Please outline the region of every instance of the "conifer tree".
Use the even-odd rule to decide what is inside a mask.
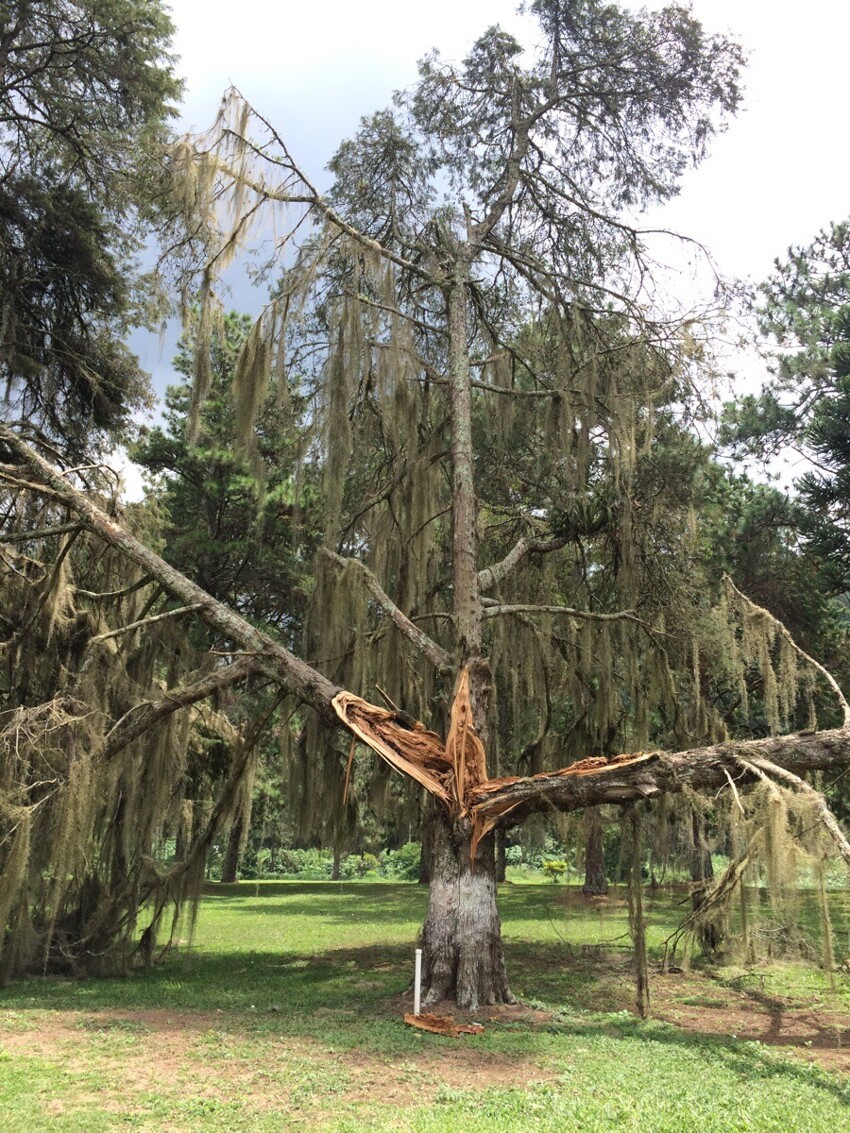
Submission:
[[[332,164],[336,182],[328,198],[319,195],[273,128],[231,92],[210,135],[176,145],[170,163],[189,231],[181,246],[187,264],[202,261],[191,438],[212,380],[212,344],[220,316],[215,281],[265,211],[276,213],[277,231],[303,240],[293,262],[286,239],[277,247],[270,304],[247,337],[234,374],[244,445],[268,389],[298,387],[311,409],[302,420],[323,463],[326,518],[304,659],[157,557],[9,429],[0,428],[6,482],[33,485],[74,512],[85,527],[146,572],[313,715],[296,756],[300,787],[311,798],[344,778],[344,759],[326,741],[327,729],[340,727],[426,790],[433,801],[430,908],[423,932],[428,1001],[450,995],[463,1007],[510,1000],[495,900],[493,832],[553,808],[565,811],[718,788],[785,776],[793,791],[808,791],[798,773],[850,759],[850,708],[833,679],[797,648],[785,630],[729,582],[716,608],[695,565],[693,528],[655,485],[676,430],[666,428],[700,356],[693,332],[646,308],[647,237],[626,220],[626,211],[673,194],[684,165],[700,158],[713,131],[738,104],[739,51],[678,8],[635,14],[588,0],[536,0],[541,46],[529,64],[512,38],[490,28],[457,68],[433,56],[423,62],[417,86],[340,148]],[[748,674],[761,674],[769,738],[729,742],[724,714],[706,693],[706,672],[721,674],[747,697]],[[833,688],[845,727],[787,736],[812,672]],[[631,874],[639,879],[640,822],[630,810]],[[642,918],[636,894],[633,920],[640,942]],[[373,704],[376,683],[391,705]]]
[[[164,202],[158,170],[180,88],[170,53],[171,21],[157,0],[9,0],[0,11],[0,371],[0,395],[5,416],[44,430],[58,444],[92,454],[98,441],[112,443],[149,396],[146,376],[122,341],[129,327],[149,322],[153,293],[142,287],[135,254]]]

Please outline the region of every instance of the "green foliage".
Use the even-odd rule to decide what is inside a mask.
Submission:
[[[391,879],[407,881],[418,881],[420,874],[421,844],[410,841],[396,850],[386,850],[381,856],[381,871],[383,875]]]
[[[301,441],[279,399],[267,398],[258,414],[253,434],[264,467],[263,480],[258,480],[249,454],[238,446],[235,414],[230,395],[235,366],[252,325],[248,316],[231,313],[224,317],[211,343],[208,395],[199,407],[199,429],[190,442],[188,425],[191,397],[191,343],[183,344],[174,364],[183,384],[168,387],[164,428],[147,430],[130,450],[134,460],[151,473],[156,495],[166,510],[165,553],[167,560],[217,598],[251,619],[275,627],[291,647],[300,637],[309,587],[307,568],[318,533],[311,473],[302,458]]]
[[[322,881],[331,879],[334,855],[331,851],[315,848],[262,848],[248,852],[240,872],[244,879],[296,879],[300,881]],[[408,843],[395,850],[384,850],[379,856],[368,852],[341,855],[339,868],[340,880],[347,881],[365,878],[372,880],[382,878],[393,881],[419,881],[421,846],[417,843]]]
[[[542,864],[543,874],[552,882],[560,881],[569,868],[565,861],[556,859],[545,859]]]
[[[750,395],[727,406],[721,439],[736,452],[766,456],[792,444],[812,457],[813,463],[796,481],[797,499],[787,507],[788,522],[798,534],[811,561],[810,573],[819,591],[845,595],[850,589],[850,399],[850,223],[841,222],[821,231],[808,246],[792,247],[760,290],[759,323],[773,353],[773,376],[758,396]]]
[[[104,433],[120,434],[146,396],[146,378],[120,340],[139,313],[133,256],[137,248],[136,220],[143,214],[150,221],[157,192],[152,161],[167,136],[166,124],[181,86],[173,77],[168,49],[172,26],[159,0],[16,0],[4,6],[2,36],[4,76],[0,98],[0,311],[3,329],[0,371],[7,410],[41,426],[76,451],[95,446]]]

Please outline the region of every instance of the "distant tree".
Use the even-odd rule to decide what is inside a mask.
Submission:
[[[850,221],[824,228],[809,245],[790,248],[784,260],[777,260],[774,273],[760,288],[757,312],[773,374],[758,395],[749,395],[727,405],[721,439],[736,453],[761,457],[791,447],[804,456],[806,469],[798,478],[786,514],[812,557],[824,587],[838,594],[850,593],[850,390]]]
[[[163,533],[168,561],[221,601],[225,602],[250,619],[276,628],[284,640],[293,645],[301,638],[309,584],[306,572],[318,539],[315,477],[303,437],[292,426],[292,411],[285,409],[276,395],[269,396],[258,414],[253,439],[255,455],[239,446],[231,389],[234,367],[254,320],[232,312],[224,318],[212,344],[210,384],[194,439],[190,441],[187,430],[191,398],[192,352],[182,348],[175,359],[175,369],[184,381],[165,392],[165,425],[145,430],[131,449],[132,458],[152,475],[152,492],[163,511]]]
[[[192,350],[182,346],[173,364],[183,383],[169,387],[165,396],[165,426],[145,430],[130,450],[132,458],[152,475],[148,496],[160,510],[164,557],[216,599],[226,603],[253,622],[274,628],[281,639],[293,646],[301,640],[311,581],[307,571],[319,539],[315,478],[304,435],[293,428],[291,411],[277,395],[270,395],[257,415],[250,452],[238,444],[231,388],[235,365],[253,323],[251,317],[231,312],[222,319],[211,344],[209,390],[200,410],[194,438],[190,441],[187,428],[191,402]],[[251,833],[252,791],[243,787],[231,818],[221,880],[236,881],[238,861]],[[262,821],[267,825],[265,811],[284,795],[280,745],[264,736],[259,742],[260,778],[265,783]],[[217,638],[198,628],[193,635],[198,647],[216,648]],[[284,734],[294,725],[272,713],[268,727]],[[257,704],[242,706],[244,714],[259,714]]]

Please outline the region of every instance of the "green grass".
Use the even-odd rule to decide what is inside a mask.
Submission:
[[[733,1133],[740,1131],[830,1133],[850,1125],[850,1081],[756,1043],[682,1030],[633,1017],[626,911],[620,900],[587,906],[565,885],[510,886],[499,891],[508,963],[515,994],[550,1011],[544,1018],[507,1017],[487,1025],[484,1035],[451,1040],[407,1028],[401,1021],[417,932],[425,910],[426,891],[416,885],[300,883],[289,882],[216,887],[204,898],[194,943],[148,971],[125,980],[28,980],[0,992],[0,1131],[172,1130],[296,1130],[497,1133],[556,1130]],[[850,980],[842,976],[833,994],[822,971],[789,965],[759,971],[729,967],[703,986],[683,985],[681,1004],[710,1013],[734,996],[773,997],[849,1011]],[[647,901],[650,946],[656,950],[681,915],[680,896],[661,894]]]

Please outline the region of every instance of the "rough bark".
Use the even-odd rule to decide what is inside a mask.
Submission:
[[[850,763],[850,728],[841,728],[814,732],[802,732],[751,741],[735,741],[673,753],[641,753],[609,760],[603,758],[583,760],[561,771],[522,779],[494,780],[475,789],[471,798],[471,815],[484,823],[510,826],[520,823],[530,813],[555,809],[566,812],[607,803],[622,805],[643,798],[651,798],[689,788],[696,791],[716,790],[729,785],[727,773],[742,787],[754,782],[756,775],[741,767],[741,761],[767,760],[796,774],[841,767]]]
[[[436,805],[431,797],[429,797],[421,828],[421,845],[418,884],[423,885],[429,885],[431,877],[430,868],[432,828],[435,818],[433,811]]]
[[[472,828],[467,819],[451,820],[442,808],[432,833],[431,875],[429,909],[422,933],[424,1001],[427,1007],[447,998],[455,1000],[459,1007],[474,1010],[483,1005],[514,1002],[508,986],[496,900],[494,838],[492,834],[478,842],[473,860],[471,856]]]
[[[603,839],[604,832],[600,814],[597,808],[589,808],[585,813],[584,831],[585,841],[585,876],[582,892],[585,896],[605,896],[608,892],[608,884],[605,865]]]

